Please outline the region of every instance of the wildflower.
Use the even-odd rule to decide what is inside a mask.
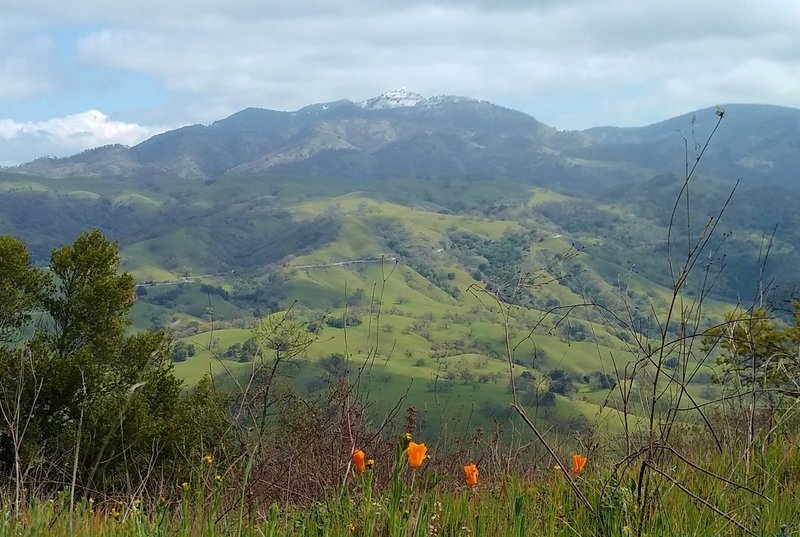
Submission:
[[[411,433],[407,432],[400,439],[400,445],[402,449],[407,449],[410,443],[412,438]]]
[[[375,464],[375,460],[373,459],[369,459],[366,461],[366,465],[368,469],[372,469],[373,468]]]
[[[215,477],[215,481],[219,483],[222,479],[222,476],[218,474],[216,474]]]
[[[366,470],[365,461],[365,453],[361,450],[357,450],[352,453],[352,458],[357,471],[362,473]]]
[[[141,500],[139,499],[134,499],[132,503],[133,503],[134,506],[137,506],[141,504]]]
[[[351,522],[347,524],[347,528],[350,532],[354,532],[356,528],[354,524],[354,523]]]
[[[422,464],[426,456],[427,448],[424,443],[420,444],[410,441],[406,450],[409,466],[413,469],[419,468]]]
[[[560,465],[554,465],[553,468],[554,471],[557,472],[562,472],[562,469]]]
[[[207,454],[202,458],[203,462],[209,465],[213,463],[213,457],[211,454]]]
[[[466,478],[467,486],[475,486],[478,481],[478,474],[479,474],[477,466],[474,464],[469,464],[471,465],[464,466],[464,470]]]
[[[187,490],[189,488],[189,484],[188,482],[184,482],[181,484],[181,488],[185,490]]]
[[[589,458],[583,456],[579,454],[575,454],[572,458],[572,474],[577,475],[581,473],[585,465]]]

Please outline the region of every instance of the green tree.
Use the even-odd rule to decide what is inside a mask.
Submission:
[[[188,346],[184,341],[179,341],[174,343],[172,350],[171,358],[173,362],[185,362],[189,355]]]
[[[704,335],[704,345],[708,348],[718,344],[720,352],[718,363],[722,366],[721,381],[727,383],[734,383],[739,386],[766,389],[773,389],[800,397],[797,381],[800,375],[800,364],[797,357],[797,350],[800,346],[800,302],[795,302],[793,324],[786,325],[773,318],[767,310],[762,308],[747,312],[736,310],[726,314],[724,323],[707,331]]]
[[[239,361],[244,363],[252,361],[256,356],[259,351],[259,345],[257,340],[253,337],[251,337],[244,341],[241,346],[238,353],[238,357]]]
[[[51,349],[61,358],[66,358],[84,349],[101,357],[104,353],[112,352],[120,340],[128,323],[127,314],[133,302],[133,277],[127,273],[119,274],[120,260],[116,243],[109,242],[98,230],[81,233],[73,244],[52,251],[49,267],[52,275],[51,290],[43,299],[43,307],[52,319],[51,329],[43,333]]]
[[[9,285],[11,294],[39,296],[35,299],[18,299],[5,315],[20,332],[32,306],[42,310],[42,319],[29,342],[12,349],[0,349],[0,409],[5,421],[0,436],[0,467],[14,468],[18,487],[24,475],[19,469],[27,467],[43,473],[56,486],[73,483],[96,490],[124,487],[131,475],[140,476],[143,469],[155,470],[149,475],[179,471],[181,461],[191,461],[190,452],[198,449],[201,439],[190,437],[196,429],[182,426],[179,420],[187,414],[187,400],[181,398],[181,382],[173,376],[171,338],[161,331],[146,331],[127,336],[128,312],[133,303],[133,279],[128,273],[119,274],[120,261],[116,246],[97,231],[82,233],[73,244],[52,251],[49,272],[37,271],[15,245],[18,274],[28,275]],[[29,292],[30,283],[41,280],[43,292]],[[191,411],[212,414],[220,409],[206,408]],[[217,439],[207,438],[207,442],[213,446]]]
[[[7,343],[20,335],[20,330],[31,320],[31,313],[40,298],[45,280],[45,276],[42,272],[31,265],[30,255],[25,244],[10,236],[4,234],[0,239],[0,345]]]

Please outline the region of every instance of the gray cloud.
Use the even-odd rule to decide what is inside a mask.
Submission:
[[[385,4],[356,13],[322,11],[288,19],[263,16],[245,20],[237,18],[249,12],[246,5],[225,14],[210,11],[187,26],[183,20],[167,30],[112,30],[87,36],[79,46],[85,62],[157,76],[170,89],[238,107],[251,103],[292,109],[312,101],[349,96],[359,98],[402,84],[427,93],[456,92],[491,98],[492,94],[534,93],[570,87],[589,90],[594,86],[649,84],[656,95],[678,99],[676,106],[689,106],[677,80],[689,85],[697,76],[713,87],[756,59],[776,72],[789,73],[797,63],[795,31],[799,16],[777,3],[750,9],[724,2],[702,2],[676,8],[656,3],[631,1],[570,4],[564,7],[475,10],[488,4],[473,3],[473,9],[447,2],[406,4],[394,10]],[[781,95],[769,80],[759,79],[749,89],[761,93],[754,98],[767,100]],[[736,101],[736,91],[714,91]]]
[[[77,3],[47,1],[20,3],[10,14],[32,27],[48,28],[64,22],[86,28],[75,46],[80,64],[88,69],[107,69],[148,78],[168,95],[160,107],[149,111],[149,116],[170,123],[208,122],[249,105],[292,110],[309,103],[343,98],[362,99],[402,85],[426,95],[446,93],[468,95],[522,109],[555,126],[569,129],[599,124],[641,124],[720,102],[766,102],[800,107],[800,41],[795,37],[800,23],[800,4],[776,0],[753,3],[742,0],[713,0],[671,3],[639,0],[505,1],[477,0],[341,1],[185,0],[148,0],[116,2],[112,10],[104,0],[87,0]],[[22,82],[15,95],[0,81],[0,102],[47,91],[56,83],[36,67],[47,62],[47,47],[18,47],[0,61],[0,71],[16,75]]]

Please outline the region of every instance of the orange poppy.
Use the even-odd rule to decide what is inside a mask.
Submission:
[[[355,450],[352,455],[353,461],[357,471],[362,473],[366,470],[365,459],[365,453],[361,450]]]
[[[478,481],[478,476],[479,472],[477,466],[474,464],[469,464],[471,465],[464,466],[464,470],[466,478],[467,486],[475,486]]]
[[[572,474],[577,475],[581,473],[585,465],[589,458],[583,456],[579,454],[575,454],[572,458]]]
[[[424,443],[420,444],[410,441],[407,449],[406,450],[409,466],[413,469],[419,468],[422,464],[426,456],[427,448]]]

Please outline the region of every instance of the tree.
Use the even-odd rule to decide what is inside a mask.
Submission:
[[[242,345],[237,342],[229,346],[224,353],[223,356],[228,359],[239,359],[240,354]]]
[[[800,348],[800,302],[795,302],[794,307],[794,322],[790,325],[784,325],[772,318],[767,310],[762,308],[747,312],[738,310],[727,313],[723,324],[707,331],[704,335],[704,344],[707,349],[719,344],[720,354],[718,362],[722,367],[721,381],[728,383],[732,382],[739,386],[763,389],[772,389],[795,396],[800,396],[800,388],[797,383],[800,373],[800,363],[798,359],[798,348]]]
[[[113,352],[123,335],[127,321],[127,313],[133,302],[132,296],[134,281],[129,273],[119,274],[120,261],[116,243],[111,243],[97,230],[81,234],[72,245],[53,250],[49,266],[51,273],[50,291],[43,299],[42,304],[52,320],[50,331],[42,332],[53,351],[63,359],[85,350],[98,356]]]
[[[181,461],[191,461],[201,442],[178,420],[188,412],[181,396],[181,382],[173,376],[171,338],[161,331],[146,331],[127,336],[128,312],[133,303],[133,279],[128,273],[119,274],[120,262],[116,244],[107,240],[98,230],[81,234],[72,245],[53,250],[48,272],[33,267],[23,248],[3,237],[0,248],[11,256],[2,256],[3,267],[14,266],[14,276],[3,270],[1,280],[8,295],[17,298],[2,302],[4,327],[14,327],[17,333],[10,336],[17,339],[23,330],[34,334],[27,342],[12,349],[0,348],[0,413],[4,417],[0,434],[0,472],[13,468],[18,489],[24,477],[21,467],[43,472],[54,487],[70,483],[96,490],[124,486],[129,476],[151,467],[153,476],[161,472],[179,472]],[[41,309],[41,321],[30,327],[30,309]],[[191,411],[212,414],[220,409],[206,408]]]
[[[346,377],[350,372],[350,366],[345,356],[339,353],[333,353],[328,356],[320,360],[320,366],[330,374],[335,377]]]
[[[238,357],[239,361],[244,363],[252,361],[257,355],[260,351],[258,341],[254,337],[250,337],[240,346]]]
[[[172,351],[171,358],[173,362],[184,362],[189,355],[188,348],[187,344],[181,341],[177,341],[173,346]]]

